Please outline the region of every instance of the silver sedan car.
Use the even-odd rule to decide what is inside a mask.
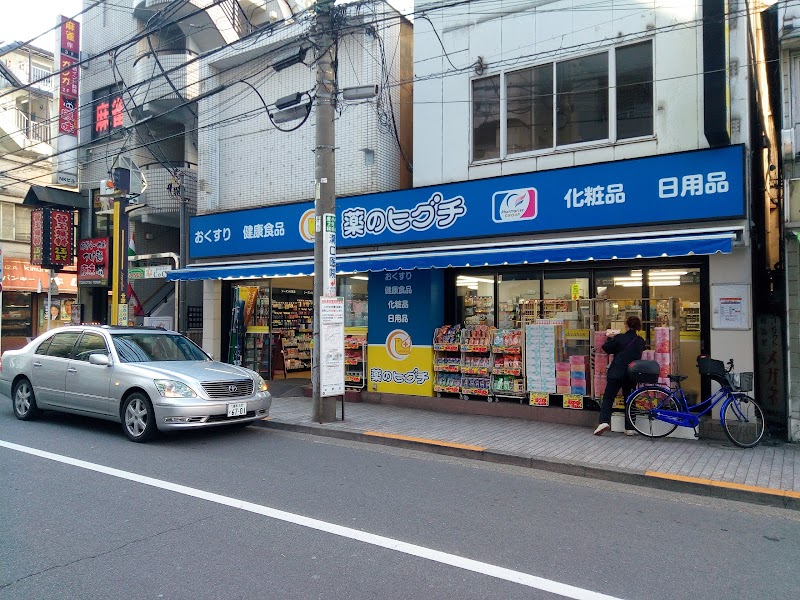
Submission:
[[[263,377],[251,370],[214,361],[192,341],[177,333],[160,329],[110,326],[68,326],[39,336],[21,349],[3,352],[0,376],[0,392],[11,397],[15,416],[22,420],[34,419],[43,409],[67,412],[120,422],[127,437],[136,442],[146,441],[159,431],[175,430],[235,424],[245,425],[268,416],[272,400]]]

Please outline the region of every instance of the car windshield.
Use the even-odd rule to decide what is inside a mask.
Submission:
[[[113,343],[120,360],[125,363],[136,362],[181,361],[209,361],[209,357],[197,346],[185,337],[175,334],[140,332],[138,333],[124,333],[112,334]]]

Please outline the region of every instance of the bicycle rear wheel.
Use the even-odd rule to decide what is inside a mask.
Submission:
[[[651,412],[655,408],[678,411],[678,406],[668,390],[657,387],[645,387],[635,391],[630,397],[626,404],[626,412],[636,431],[645,436],[653,438],[660,438],[668,435],[676,429],[677,425],[658,420]]]
[[[733,392],[724,405],[722,411],[722,424],[727,437],[736,445],[743,448],[755,447],[761,440],[764,434],[765,426],[763,411],[753,398],[745,394]]]

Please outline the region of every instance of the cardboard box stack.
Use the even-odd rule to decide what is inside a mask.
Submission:
[[[673,336],[675,332],[674,327],[656,327],[654,331],[655,335],[654,342],[654,359],[660,366],[659,383],[663,385],[669,385],[669,381],[668,376],[671,372],[673,361],[672,348]]]
[[[613,359],[613,355],[606,354],[602,349],[602,345],[607,341],[606,331],[594,332],[593,358],[594,362],[594,376],[592,388],[594,392],[595,397],[602,397],[606,387],[607,379],[607,370],[608,366]]]
[[[525,338],[525,353],[527,384],[527,391],[557,393],[556,377],[557,342],[563,338],[563,327],[562,323],[538,322],[534,324],[526,325]]]
[[[586,395],[588,391],[587,378],[588,356],[583,355],[569,356],[570,374],[570,382],[571,394]]]

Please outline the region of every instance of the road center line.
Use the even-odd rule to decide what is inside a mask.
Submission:
[[[126,480],[166,490],[309,528],[466,570],[577,600],[620,600],[614,597],[521,572],[431,549],[425,547],[292,513],[194,488],[117,469],[0,440],[1,447]]]

